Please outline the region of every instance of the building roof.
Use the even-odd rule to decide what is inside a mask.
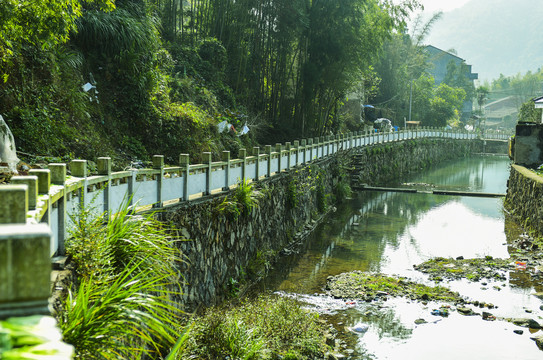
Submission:
[[[535,104],[535,108],[543,108],[543,96],[536,98],[533,100]]]
[[[428,50],[432,50],[435,52],[440,52],[456,58],[460,60],[461,61],[465,61],[465,59],[463,59],[456,55],[447,51],[445,51],[436,47],[432,45],[427,45],[426,48]]]

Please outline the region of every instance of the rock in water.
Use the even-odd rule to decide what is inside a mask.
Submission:
[[[358,323],[353,326],[354,327],[347,328],[351,331],[357,333],[365,333],[369,329],[369,325],[361,323]]]
[[[6,163],[8,168],[13,172],[16,172],[19,159],[17,158],[15,144],[13,135],[10,130],[8,126],[0,114],[0,163]]]

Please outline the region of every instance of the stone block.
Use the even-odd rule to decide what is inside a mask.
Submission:
[[[64,185],[66,180],[66,164],[58,163],[52,163],[48,165],[48,166],[51,173],[51,183],[55,185]]]
[[[38,180],[38,193],[41,194],[48,194],[49,189],[51,184],[51,173],[49,169],[32,169],[29,171],[29,175],[32,175],[37,176]]]
[[[28,185],[22,184],[16,185],[4,185],[0,186],[0,224],[25,224],[28,210]]]
[[[50,295],[50,283],[51,261],[49,254],[51,237],[51,229],[45,224],[31,224],[27,225],[0,225],[0,318],[11,316],[21,316],[48,313],[48,299]]]
[[[16,185],[28,185],[28,208],[31,210],[35,210],[36,208],[38,193],[38,180],[37,176],[31,175],[26,176],[14,176],[11,180],[11,184]]]

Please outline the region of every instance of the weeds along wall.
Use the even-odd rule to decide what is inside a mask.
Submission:
[[[200,305],[207,306],[217,303],[231,295],[236,295],[240,283],[252,276],[282,249],[305,232],[310,225],[315,223],[328,211],[335,200],[334,189],[338,183],[338,159],[328,158],[260,181],[249,191],[257,203],[250,208],[245,205],[247,201],[236,198],[236,190],[232,190],[226,195],[211,197],[180,205],[160,214],[163,220],[176,227],[184,241],[177,243],[185,258],[185,262],[179,264],[179,270],[184,278],[182,288],[183,298],[179,301],[188,309],[194,310]]]

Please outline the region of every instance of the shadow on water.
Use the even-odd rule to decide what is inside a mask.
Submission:
[[[440,304],[424,304],[403,299],[394,299],[371,303],[333,299],[322,295],[327,277],[354,270],[369,271],[401,276],[432,285],[426,275],[413,270],[413,265],[438,256],[468,258],[489,256],[508,259],[508,245],[522,233],[514,223],[504,221],[503,199],[473,198],[420,194],[377,192],[360,192],[353,199],[339,206],[336,212],[316,230],[297,252],[282,258],[276,268],[260,285],[260,291],[275,292],[296,298],[331,322],[348,345],[346,353],[350,359],[473,359],[518,359],[518,351],[522,352],[521,359],[541,359],[542,354],[531,339],[528,329],[520,336],[512,332],[519,327],[504,321],[484,322],[480,316],[466,317],[453,311],[449,317],[443,318],[431,315],[432,310]],[[509,159],[501,157],[477,157],[449,163],[407,179],[403,186],[417,186],[466,191],[505,193],[509,169]],[[485,283],[456,280],[442,284],[473,300],[483,301],[498,306],[491,312],[498,317],[531,317],[542,323],[541,300],[530,294],[539,290],[539,283],[535,288],[523,271],[512,271],[506,281]],[[367,325],[367,331],[360,333],[349,332],[348,328],[361,323]],[[415,320],[423,318],[427,324],[416,325]]]

